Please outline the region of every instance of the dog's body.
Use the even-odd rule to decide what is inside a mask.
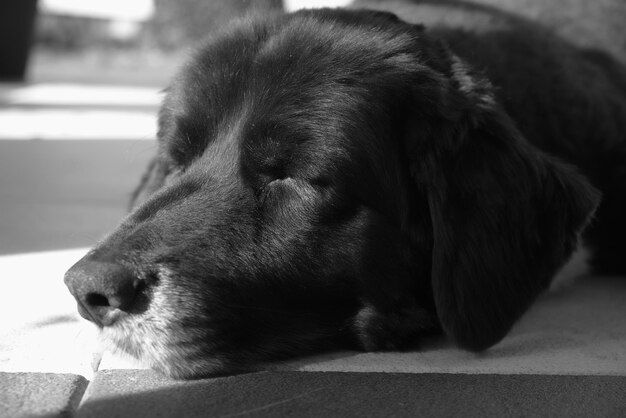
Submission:
[[[599,188],[605,197],[582,240],[590,249],[597,272],[624,274],[626,224],[620,217],[626,206],[626,73],[606,55],[578,50],[517,18],[467,6],[375,2],[375,7],[390,7],[414,23],[424,17],[429,30],[401,21],[391,14],[371,11],[320,10],[242,21],[203,45],[169,87],[159,118],[159,151],[134,198],[135,208],[122,225],[69,271],[65,278],[84,316],[99,324],[114,346],[175,377],[189,377],[243,369],[258,361],[343,343],[369,350],[404,348],[426,333],[443,330],[462,347],[480,351],[498,342],[570,257],[599,202]],[[466,16],[460,29],[456,16]]]

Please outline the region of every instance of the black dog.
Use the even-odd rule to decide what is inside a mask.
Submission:
[[[171,83],[159,115],[159,150],[134,197],[134,209],[121,226],[72,268],[65,279],[84,317],[100,325],[105,340],[168,375],[185,378],[245,369],[259,361],[344,344],[374,350],[409,347],[422,335],[443,330],[462,348],[481,351],[500,341],[572,254],[603,193],[604,200],[582,238],[599,273],[624,273],[626,222],[626,72],[605,55],[575,48],[527,22],[482,8],[438,4],[394,6],[412,21],[426,20],[428,31],[386,12],[359,10],[319,10],[245,20],[208,40]]]

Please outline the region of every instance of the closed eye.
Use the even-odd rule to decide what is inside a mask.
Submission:
[[[259,200],[262,204],[266,203],[268,198],[275,198],[279,195],[281,187],[285,187],[285,181],[291,178],[282,178],[270,180],[266,182],[262,185],[258,191],[257,196]]]
[[[286,178],[275,179],[270,181],[263,186],[260,191],[260,199],[262,203],[266,203],[270,199],[274,201],[278,199],[283,199],[285,200],[295,198],[305,201],[311,201],[317,197],[317,193],[314,187],[305,180],[292,177],[284,177]]]

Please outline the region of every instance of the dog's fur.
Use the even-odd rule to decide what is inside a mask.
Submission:
[[[244,369],[262,360],[344,344],[370,350],[405,348],[426,334],[442,330],[462,348],[481,351],[500,341],[571,255],[600,201],[600,189],[605,197],[581,240],[592,252],[596,272],[625,274],[626,148],[626,72],[609,57],[597,52],[579,50],[526,21],[485,8],[441,2],[420,4],[366,2],[370,6],[393,8],[413,24],[382,11],[325,9],[244,20],[207,40],[171,83],[159,115],[159,150],[135,195],[132,212],[117,229],[68,272],[65,280],[83,308],[90,302],[85,283],[99,282],[106,307],[103,334],[114,346],[175,377],[192,377]],[[121,307],[113,302],[118,288],[123,275],[131,276],[133,300]]]

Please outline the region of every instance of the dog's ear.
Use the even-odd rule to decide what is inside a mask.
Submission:
[[[141,179],[139,184],[133,192],[129,204],[129,209],[132,209],[136,207],[144,201],[152,194],[163,186],[167,177],[170,172],[170,165],[161,157],[157,155],[151,159],[146,170]]]
[[[460,61],[456,59],[449,79],[436,89],[437,93],[428,99],[422,91],[415,94],[415,111],[422,113],[411,122],[406,141],[412,177],[428,199],[433,229],[432,284],[437,313],[444,329],[461,347],[473,350],[482,350],[498,342],[550,281],[554,274],[576,247],[580,231],[586,224],[599,202],[599,193],[575,169],[548,156],[529,144],[492,97],[490,85],[469,73]]]

